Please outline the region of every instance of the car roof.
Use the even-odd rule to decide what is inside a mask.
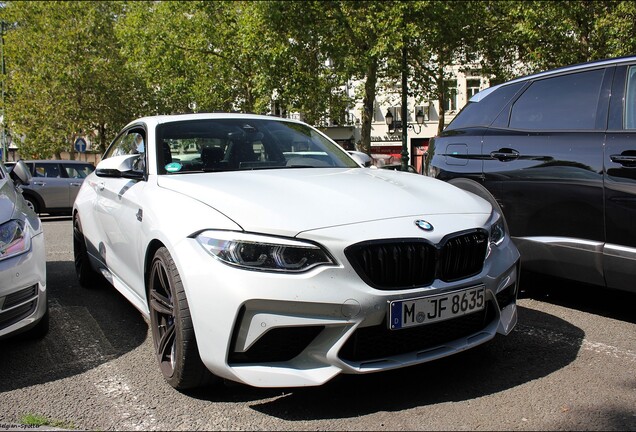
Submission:
[[[126,127],[134,126],[134,124],[145,123],[149,126],[156,126],[160,124],[173,122],[194,120],[217,119],[234,119],[257,120],[271,120],[297,123],[301,124],[303,123],[297,120],[278,117],[277,116],[253,114],[241,113],[234,113],[221,112],[217,113],[205,113],[183,114],[159,115],[142,117],[130,122]]]
[[[484,90],[477,93],[470,99],[470,102],[479,102],[496,90],[505,86],[517,83],[544,77],[561,74],[561,73],[598,68],[626,63],[631,63],[636,61],[636,56],[626,56],[616,58],[606,59],[587,62],[561,67],[529,75],[519,77],[498,85],[484,89]]]

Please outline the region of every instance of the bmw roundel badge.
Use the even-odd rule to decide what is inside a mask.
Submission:
[[[433,231],[434,228],[433,227],[430,223],[424,220],[416,220],[415,223],[419,228],[425,231]]]

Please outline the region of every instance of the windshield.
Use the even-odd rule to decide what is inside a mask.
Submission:
[[[313,129],[303,124],[270,119],[235,119],[215,119],[193,120],[165,123],[157,127],[158,160],[159,174],[174,174],[188,172],[245,170],[284,168],[306,168],[337,167],[350,168],[359,167],[356,163],[345,151]]]

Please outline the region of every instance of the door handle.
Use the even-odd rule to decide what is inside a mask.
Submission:
[[[636,156],[626,155],[620,154],[622,155],[612,155],[610,156],[610,160],[615,163],[617,163],[627,167],[636,167]]]
[[[507,148],[503,148],[496,151],[490,152],[490,157],[502,161],[510,161],[519,158],[520,154],[519,152],[513,149]]]
[[[82,183],[72,182],[71,181],[70,186],[79,187],[80,187]]]
[[[105,187],[105,182],[101,181],[103,182],[98,182],[97,186],[100,191],[103,191]]]
[[[33,185],[38,186],[45,186],[46,184],[45,182],[39,181],[33,181]]]

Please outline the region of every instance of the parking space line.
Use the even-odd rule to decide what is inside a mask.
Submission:
[[[98,367],[100,376],[105,375],[105,377],[94,384],[97,389],[112,402],[115,407],[115,411],[124,422],[117,425],[117,429],[134,430],[157,430],[162,428],[157,425],[158,423],[151,410],[145,404],[141,403],[124,376],[118,373],[115,366],[109,362]]]
[[[622,360],[636,362],[636,353],[630,350],[626,350],[603,343],[590,341],[586,339],[577,339],[567,335],[549,330],[518,324],[515,329],[526,335],[540,338],[550,343],[554,343],[567,344],[573,346],[579,346],[584,350],[606,355]]]

